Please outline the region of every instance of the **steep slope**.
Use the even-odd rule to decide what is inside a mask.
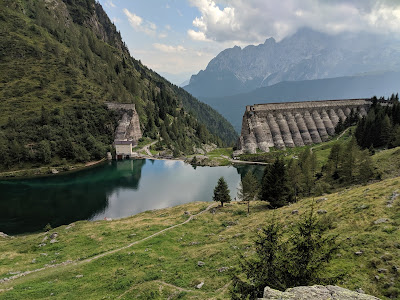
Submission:
[[[1,108],[0,121],[0,166],[12,167],[26,161],[35,164],[50,163],[64,159],[85,161],[102,157],[110,144],[118,116],[105,109],[104,102],[134,103],[140,117],[141,128],[145,135],[156,139],[160,133],[163,139],[160,146],[173,150],[176,154],[193,152],[193,147],[207,143],[228,144],[234,141],[236,135],[230,124],[210,107],[198,101],[189,94],[169,82],[131,57],[120,35],[99,4],[93,0],[16,0],[0,0],[0,61],[1,67],[0,80],[1,84],[0,95]]]
[[[387,36],[367,34],[366,33],[354,34],[345,33],[336,35],[329,35],[303,28],[293,35],[277,43],[273,38],[267,39],[264,43],[257,46],[251,45],[242,49],[237,46],[223,51],[210,61],[206,69],[191,77],[190,84],[184,88],[197,97],[218,97],[247,92],[258,88],[272,85],[284,81],[293,81],[319,79],[346,76],[351,76],[364,73],[382,71],[393,71],[398,70],[400,63],[399,41]]]
[[[287,102],[342,99],[369,98],[376,96],[390,96],[391,94],[400,92],[400,72],[387,72],[379,74],[360,76],[353,76],[314,80],[283,82],[270,86],[257,89],[248,93],[216,98],[201,98],[201,100],[208,104],[222,114],[234,127],[237,132],[240,132],[243,113],[246,105],[250,105],[264,103]]]

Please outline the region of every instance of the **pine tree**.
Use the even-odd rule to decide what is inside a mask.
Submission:
[[[340,143],[335,143],[332,147],[329,155],[327,164],[325,169],[326,169],[327,178],[335,180],[339,179],[339,172],[341,159],[342,151],[342,147]]]
[[[253,173],[249,171],[246,174],[242,179],[238,191],[238,198],[242,200],[243,201],[247,201],[248,207],[248,214],[250,211],[249,212],[249,207],[250,201],[251,201],[255,200],[258,194],[258,186],[259,184],[257,179],[253,174]]]
[[[303,181],[302,183],[304,191],[304,194],[309,196],[312,192],[314,187],[315,181],[315,177],[317,165],[316,155],[310,150],[312,149],[307,149],[302,153],[300,154],[299,159],[299,164],[302,171],[303,177]]]
[[[214,189],[213,201],[220,202],[222,207],[224,203],[228,203],[231,201],[230,192],[227,184],[223,177],[220,177],[218,181],[217,185]]]
[[[249,259],[241,256],[239,263],[240,265],[240,271],[232,273],[232,279],[233,283],[231,291],[232,299],[256,299],[263,296],[263,291],[266,286],[283,291],[290,287],[299,286],[304,286],[316,284],[333,284],[341,278],[344,274],[338,274],[328,277],[323,273],[339,247],[336,241],[337,236],[330,236],[324,235],[328,228],[325,224],[316,218],[312,209],[310,213],[308,214],[292,228],[292,233],[287,241],[284,240],[282,230],[275,221],[262,230],[255,242],[255,256]]]
[[[336,240],[337,236],[323,236],[323,234],[328,228],[321,223],[315,216],[312,208],[309,214],[304,217],[294,228],[292,235],[289,239],[287,247],[288,251],[285,256],[284,265],[288,274],[286,276],[289,286],[303,286],[315,284],[324,284],[334,282],[340,278],[334,277],[329,278],[322,276],[321,272],[327,265],[339,248]]]
[[[303,190],[302,185],[303,180],[304,180],[303,176],[302,171],[297,161],[293,159],[291,159],[288,164],[287,173],[289,181],[289,186],[291,191],[290,194],[294,201],[297,201],[297,197],[301,194]]]
[[[392,135],[392,128],[390,120],[388,115],[385,115],[382,121],[380,131],[380,143],[384,146],[388,146],[389,142],[391,141]]]
[[[284,163],[281,158],[277,158],[273,164],[265,168],[264,174],[262,179],[261,190],[261,200],[270,202],[268,203],[272,208],[276,208],[284,206],[288,202],[289,194],[288,184],[288,180]]]
[[[360,150],[359,149],[355,139],[353,137],[348,143],[345,149],[345,154],[343,158],[343,161],[340,174],[341,180],[343,182],[350,183],[354,182],[355,177],[357,169],[357,164],[359,157]]]
[[[360,157],[359,172],[358,178],[360,182],[365,183],[373,177],[374,173],[373,162],[369,154],[369,150],[365,150],[360,153]]]

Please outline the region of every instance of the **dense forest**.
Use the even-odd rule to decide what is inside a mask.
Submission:
[[[129,52],[114,24],[110,21],[100,4],[92,0],[57,0],[53,1],[35,0],[0,0],[0,62],[2,67],[0,97],[1,108],[0,119],[0,168],[17,168],[29,162],[38,165],[53,163],[60,164],[70,161],[85,161],[102,157],[112,142],[112,138],[119,116],[106,110],[104,102],[135,103],[144,136],[162,138],[159,147],[173,151],[175,155],[190,154],[194,148],[204,144],[231,145],[237,137],[231,125],[210,107],[198,101],[185,91],[169,82],[131,57]]]
[[[373,103],[367,116],[361,119],[358,123],[355,135],[357,139],[357,143],[363,148],[378,148],[382,147],[391,148],[400,146],[400,106],[398,94],[396,94],[387,99],[387,103],[381,103],[385,99],[381,98],[379,102],[376,97],[372,99]]]

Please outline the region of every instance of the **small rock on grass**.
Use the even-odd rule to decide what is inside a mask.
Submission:
[[[390,220],[386,218],[381,218],[376,220],[375,219],[374,224],[375,224],[378,225],[376,224],[386,223]]]
[[[205,265],[206,264],[202,261],[198,261],[197,265],[200,266],[200,267]]]
[[[197,289],[201,289],[203,287],[204,283],[205,282],[202,282],[196,286]]]

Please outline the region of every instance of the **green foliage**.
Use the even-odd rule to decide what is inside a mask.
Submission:
[[[289,188],[287,175],[285,166],[283,160],[278,157],[272,165],[267,165],[265,169],[261,184],[261,191],[260,196],[261,200],[270,202],[268,203],[272,208],[276,208],[281,207],[288,203],[290,196],[288,189]]]
[[[220,202],[222,207],[224,203],[228,203],[232,200],[231,199],[229,192],[228,186],[226,182],[223,177],[220,177],[218,181],[217,186],[214,188],[213,201]]]
[[[266,286],[283,291],[290,287],[311,285],[318,284],[334,284],[340,277],[339,275],[328,277],[324,276],[324,271],[338,249],[338,245],[336,242],[336,236],[330,236],[326,235],[327,228],[319,219],[318,221],[312,211],[293,227],[289,239],[285,240],[283,237],[283,232],[277,223],[273,222],[261,231],[255,243],[255,257],[247,259],[242,255],[240,259],[240,272],[233,273],[232,278],[233,282],[233,286],[231,290],[232,299],[256,299],[263,296],[263,291]],[[245,278],[238,276],[240,273],[244,274]]]
[[[246,173],[246,174],[241,180],[237,195],[238,195],[238,199],[242,200],[243,201],[247,201],[248,205],[248,214],[250,211],[250,207],[249,209],[250,202],[257,199],[259,191],[259,183],[257,179],[251,171],[250,171]]]
[[[0,159],[0,168],[20,168],[28,160],[43,164],[54,163],[64,158],[70,161],[83,161],[102,158],[111,144],[113,131],[119,116],[104,111],[103,102],[135,103],[144,135],[156,140],[162,131],[166,138],[158,145],[163,149],[174,150],[177,155],[181,153],[192,154],[194,146],[213,143],[220,146],[233,141],[234,131],[230,124],[211,108],[199,102],[189,94],[173,85],[132,58],[120,35],[98,2],[91,0],[64,0],[65,6],[43,1],[16,1],[1,0],[0,5],[1,16],[0,21],[1,32],[0,37],[0,54],[3,69],[9,71],[0,73],[0,80],[3,84],[0,94],[2,113],[0,117],[0,129],[4,134],[0,141],[0,151],[11,151]],[[50,162],[48,150],[41,141],[47,141],[50,145]],[[218,126],[223,129],[217,136]]]
[[[400,132],[399,128],[400,124],[400,104],[397,96],[392,95],[391,99],[385,100],[382,97],[379,101],[375,98],[373,98],[373,104],[367,116],[361,119],[358,123],[355,134],[358,144],[364,149],[372,147],[378,148],[383,147],[392,148],[400,145]],[[381,103],[387,104],[382,106]]]

